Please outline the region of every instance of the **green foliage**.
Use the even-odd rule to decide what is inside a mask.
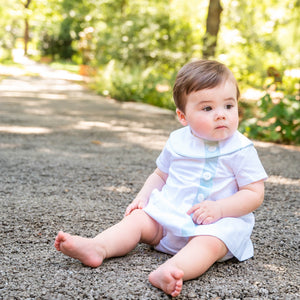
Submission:
[[[277,92],[278,93],[267,93],[257,102],[258,112],[256,117],[241,122],[240,129],[249,137],[255,139],[279,143],[296,144],[300,144],[300,107],[299,96],[285,96],[281,93]]]
[[[99,93],[121,101],[131,101],[142,102],[154,105],[171,109],[175,109],[172,97],[171,87],[168,82],[172,80],[167,80],[167,77],[171,78],[173,74],[164,74],[164,76],[155,69],[155,67],[150,67],[145,70],[141,70],[138,66],[131,68],[127,66],[121,65],[117,62],[111,61],[108,65],[99,72],[95,82],[95,88]]]
[[[280,1],[266,0],[261,1],[257,0],[250,1],[244,0],[227,0],[227,9],[225,8],[222,15],[222,24],[218,44],[218,53],[219,59],[228,65],[234,72],[238,80],[253,87],[260,88],[264,86],[267,75],[268,68],[273,66],[281,73],[288,69],[299,67],[300,55],[300,40],[296,37],[299,36],[300,4],[300,0],[294,0],[290,1],[284,0]]]
[[[121,5],[112,5],[117,2],[111,0],[103,3],[100,8],[101,12],[100,21],[96,26],[95,31],[95,39],[97,40],[96,53],[96,58],[97,64],[104,65],[108,64],[111,60],[115,60],[127,66],[136,67],[137,62],[142,70],[158,62],[164,65],[168,68],[175,64],[177,66],[182,65],[194,52],[192,47],[200,41],[196,40],[191,25],[183,20],[178,20],[170,18],[170,13],[169,0],[164,0],[159,2],[151,0],[145,1],[121,1]],[[114,18],[110,17],[114,14]]]
[[[36,54],[50,56],[54,59],[65,59],[80,64],[89,65],[95,74],[94,86],[99,93],[125,101],[140,101],[174,109],[171,90],[175,76],[181,66],[192,59],[201,57],[206,45],[202,43],[205,32],[205,26],[209,1],[188,0],[76,0],[32,0],[29,8],[25,9],[22,0],[0,0],[0,60],[11,60],[11,51],[22,39],[24,32],[24,17],[29,18],[31,47],[41,52]],[[300,23],[300,0],[222,0],[221,26],[219,31],[215,58],[229,66],[240,83],[241,90],[249,86],[261,90],[267,88],[274,78],[269,76],[270,67],[276,69],[282,79],[281,85],[285,95],[295,95],[295,85],[299,80],[298,76],[286,76],[286,72],[299,67],[300,51],[299,27]],[[294,139],[299,143],[299,126],[292,119],[290,112],[299,113],[296,108],[297,102],[293,96],[286,96],[278,103],[264,99],[253,113],[247,103],[243,110],[245,118],[241,126],[250,137],[291,143]],[[256,127],[260,119],[262,124]],[[267,108],[265,102],[269,103]]]
[[[90,18],[88,17],[89,13],[94,7],[92,2],[84,0],[73,1],[69,0],[62,0],[60,6],[58,7],[59,21],[50,27],[47,23],[40,28],[41,33],[41,37],[39,41],[39,48],[42,55],[50,55],[54,58],[63,59],[71,59],[73,55],[77,53],[78,49],[76,49],[75,42],[79,40],[80,32],[89,24]]]
[[[21,9],[20,5],[13,3],[9,1],[0,0],[0,61],[4,62],[12,59],[12,50],[13,48],[21,28],[19,20],[21,14],[14,13],[14,9]]]
[[[99,74],[97,80],[97,90],[101,93],[125,101],[140,101],[173,109],[174,105],[172,99],[171,86],[177,70],[194,55],[199,55],[196,45],[200,42],[187,19],[182,20],[172,17],[170,10],[170,1],[166,0],[158,2],[153,0],[135,1],[119,1],[119,5],[113,5],[117,2],[111,0],[103,3],[100,7],[102,13],[99,17],[100,21],[96,24],[94,35],[96,41],[95,58],[94,64],[99,67]],[[113,20],[110,15],[114,15]]]
[[[57,61],[50,63],[50,66],[55,69],[60,70],[66,70],[70,72],[78,74],[79,70],[79,66],[78,65],[73,63],[69,61],[63,60],[59,61]]]

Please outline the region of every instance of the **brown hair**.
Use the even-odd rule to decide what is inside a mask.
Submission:
[[[216,61],[210,60],[197,60],[199,61],[192,62],[185,65],[181,68],[177,75],[173,90],[173,96],[176,107],[184,113],[186,104],[186,96],[193,92],[199,91],[200,90],[213,88],[217,86],[223,82],[228,79],[232,80],[236,86],[237,92],[237,99],[239,99],[240,94],[237,82],[232,73],[225,65]]]

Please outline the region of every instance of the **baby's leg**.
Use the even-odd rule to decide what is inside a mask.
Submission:
[[[84,264],[92,267],[96,267],[102,264],[103,260],[106,258],[125,255],[130,251],[135,248],[138,243],[142,242],[153,245],[157,245],[162,237],[162,227],[142,210],[137,209],[118,223],[99,234],[94,238],[85,238],[77,236],[73,236],[67,233],[59,232],[56,238],[55,243],[56,249],[71,257],[78,259]]]
[[[181,292],[183,281],[193,279],[201,275],[218,260],[225,256],[228,250],[224,243],[216,237],[210,236],[197,236],[192,238],[184,248],[183,248],[175,255],[154,271],[149,276],[149,281],[155,286],[174,297],[178,296]]]

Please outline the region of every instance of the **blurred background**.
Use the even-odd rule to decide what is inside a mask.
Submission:
[[[26,56],[35,61],[80,74],[89,78],[89,86],[99,94],[122,101],[136,101],[173,109],[172,88],[176,74],[183,65],[193,59],[204,58],[215,59],[226,64],[233,72],[239,83],[242,95],[240,102],[241,114],[240,130],[249,137],[255,139],[288,144],[300,144],[300,41],[299,37],[300,19],[300,0],[168,0],[0,0],[0,65],[17,65],[13,57],[17,54]]]

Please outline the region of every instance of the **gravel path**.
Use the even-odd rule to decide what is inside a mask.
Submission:
[[[121,219],[125,209],[155,166],[155,160],[171,131],[179,127],[174,114],[168,111],[141,104],[119,103],[96,95],[74,81],[79,78],[73,76],[69,81],[66,73],[55,72],[47,67],[26,62],[24,71],[15,76],[5,77],[0,83],[0,201],[1,205],[0,252],[0,299],[171,299],[161,291],[151,286],[147,279],[149,272],[167,259],[168,255],[156,252],[145,245],[140,245],[125,257],[107,260],[101,267],[94,269],[84,266],[79,262],[63,255],[54,249],[53,242],[57,232],[61,229],[71,233],[91,237]],[[255,257],[242,263],[234,260],[214,265],[203,277],[185,283],[179,299],[299,299],[299,220],[300,214],[299,205],[300,183],[299,176],[300,154],[299,148],[257,142],[256,145],[263,163],[270,177],[266,183],[266,193],[264,205],[256,211],[256,225],[252,236],[255,247]],[[39,76],[25,76],[28,71]]]

